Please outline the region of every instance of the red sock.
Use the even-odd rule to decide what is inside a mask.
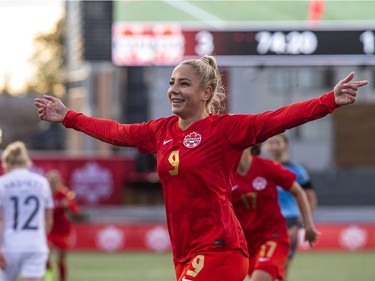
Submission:
[[[65,281],[66,279],[66,270],[67,272],[66,266],[64,262],[60,262],[58,265],[59,269],[59,280],[61,281]]]

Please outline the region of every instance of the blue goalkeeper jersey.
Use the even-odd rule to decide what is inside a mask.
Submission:
[[[290,192],[286,191],[280,187],[278,187],[278,199],[282,214],[286,218],[293,218],[300,217],[300,211],[297,203],[294,197]],[[300,165],[295,164],[290,162],[286,162],[282,165],[296,174],[296,181],[305,189],[312,188],[311,180],[305,168]]]

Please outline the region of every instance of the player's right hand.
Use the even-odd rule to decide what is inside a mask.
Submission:
[[[68,111],[68,108],[63,104],[61,100],[55,97],[47,95],[43,95],[45,96],[42,98],[36,98],[34,101],[34,105],[37,107],[39,116],[40,119],[56,123],[59,123],[63,121]]]

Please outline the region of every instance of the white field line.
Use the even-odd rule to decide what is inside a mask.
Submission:
[[[164,2],[187,14],[188,14],[197,19],[217,29],[221,29],[226,26],[226,22],[220,18],[210,13],[205,10],[198,7],[184,0],[178,0],[180,1],[172,0],[164,0]]]

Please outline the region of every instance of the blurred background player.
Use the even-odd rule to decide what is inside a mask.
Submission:
[[[317,205],[317,197],[312,182],[308,173],[304,167],[289,160],[289,143],[287,135],[283,133],[275,136],[267,140],[265,147],[271,159],[282,164],[282,165],[296,174],[296,181],[301,185],[307,196],[312,213]],[[287,275],[298,246],[298,233],[301,225],[300,216],[301,215],[297,203],[292,195],[281,188],[278,188],[279,203],[281,208],[282,213],[286,219],[287,226],[291,244],[288,259],[285,265],[285,273]]]
[[[77,205],[75,193],[65,186],[62,180],[61,174],[56,170],[50,170],[47,174],[47,178],[50,184],[53,196],[54,203],[53,216],[53,220],[54,222],[51,230],[48,236],[48,240],[51,251],[52,251],[47,263],[47,268],[46,281],[55,280],[63,281],[67,280],[67,267],[66,258],[67,252],[71,245],[71,219],[79,215],[79,210]],[[55,264],[57,267],[58,279],[55,278]],[[54,255],[57,261],[55,262],[51,261]]]
[[[310,24],[317,25],[318,23],[322,18],[324,14],[325,6],[325,0],[309,0],[308,21],[309,19]]]
[[[315,228],[312,218],[309,205],[304,191],[296,181],[296,175],[278,163],[270,160],[259,157],[261,149],[261,145],[256,145],[243,151],[237,173],[234,178],[232,190],[232,200],[236,214],[241,224],[245,234],[249,252],[249,270],[248,274],[252,281],[270,281],[284,279],[284,265],[287,259],[290,245],[285,219],[281,213],[278,201],[277,186],[281,186],[286,191],[296,198],[301,211],[305,228],[305,238],[311,245],[317,239],[319,235]]]
[[[46,178],[27,169],[32,165],[25,146],[23,142],[15,142],[8,145],[3,152],[1,157],[3,170],[5,174],[0,177],[0,233],[1,237],[0,266],[2,270],[0,280],[5,281],[16,281],[18,274],[26,281],[42,281],[45,274],[45,265],[48,257],[47,234],[52,224],[53,219],[52,215],[53,201],[50,188]]]

